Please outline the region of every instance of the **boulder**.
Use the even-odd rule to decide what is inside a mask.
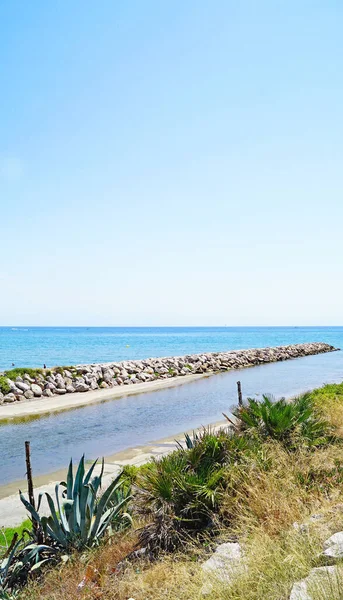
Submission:
[[[2,404],[4,400],[2,399],[4,399],[4,395],[1,391],[0,393],[0,404]]]
[[[66,388],[66,392],[69,393],[74,393],[75,391],[75,387],[72,385],[67,385]]]
[[[240,544],[236,542],[227,542],[219,545],[213,555],[202,565],[202,569],[207,576],[214,581],[226,584],[230,583],[233,579],[244,571],[246,567],[244,562]],[[205,595],[209,594],[213,590],[210,581],[203,586],[202,593]]]
[[[30,390],[28,390],[24,392],[24,395],[26,399],[30,399],[34,398],[34,393]]]
[[[89,391],[90,387],[85,383],[78,383],[75,387],[75,391],[78,392],[84,392]]]
[[[324,542],[324,550],[323,555],[333,558],[343,558],[343,531],[333,534],[329,539]]]
[[[49,389],[47,388],[43,390],[43,396],[47,397],[51,397],[53,396],[53,392]]]
[[[39,385],[34,383],[35,384],[31,384],[31,390],[33,393],[35,397],[40,397],[42,394],[42,389]]]
[[[337,588],[338,579],[338,570],[336,566],[325,566],[323,567],[318,567],[311,570],[309,575],[301,581],[294,583],[289,600],[313,600],[317,598],[317,594],[320,593],[320,597],[327,598],[333,598],[335,588]],[[325,595],[329,592],[329,596]]]
[[[58,395],[62,395],[66,394],[66,388],[55,388],[54,393]]]
[[[3,402],[6,403],[14,402],[16,401],[16,397],[14,393],[8,393],[10,394],[6,394],[3,398]]]
[[[109,385],[104,381],[102,381],[99,386],[99,388],[104,389],[110,388],[109,387]]]
[[[107,383],[108,383],[112,382],[113,378],[113,373],[112,375],[110,371],[105,371],[103,375],[103,380]]]
[[[56,385],[50,382],[47,382],[45,385],[45,389],[50,389],[48,390],[52,391],[56,390]]]
[[[17,395],[16,398],[17,401],[21,401],[25,400],[25,396],[23,394],[21,395]]]
[[[16,387],[23,392],[28,391],[30,389],[30,385],[21,381],[16,380]]]

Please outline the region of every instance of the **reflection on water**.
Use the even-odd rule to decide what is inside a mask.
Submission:
[[[236,382],[240,378],[244,397],[270,393],[277,397],[293,395],[329,382],[341,382],[343,378],[343,352],[336,352],[224,373],[173,388],[133,396],[52,415],[19,424],[6,424],[0,428],[0,485],[25,477],[24,440],[30,440],[33,464],[35,474],[49,473],[65,467],[71,456],[77,459],[84,452],[88,459],[111,454],[135,446],[140,445],[196,427],[222,419],[222,412],[227,412],[236,401]]]

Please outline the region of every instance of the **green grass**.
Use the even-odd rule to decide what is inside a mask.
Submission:
[[[21,525],[14,527],[4,528],[0,528],[0,556],[2,553],[2,549],[6,550],[7,546],[9,546],[14,536],[17,532],[19,538],[24,534],[25,530],[32,530],[31,521],[27,518]]]
[[[18,376],[22,376],[26,374],[33,378],[35,378],[39,375],[43,373],[43,370],[41,369],[23,368],[19,367],[5,372],[5,376],[10,379],[14,381]]]

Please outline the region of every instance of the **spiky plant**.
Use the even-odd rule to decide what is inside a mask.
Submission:
[[[291,401],[287,401],[283,398],[277,401],[272,396],[264,395],[262,401],[248,398],[247,405],[240,407],[233,411],[237,421],[237,429],[246,434],[254,435],[262,439],[272,439],[282,442],[287,448],[291,449],[300,444],[308,447],[319,446],[327,443],[333,439],[333,431],[322,417],[318,415],[311,398],[310,394],[304,394]]]
[[[25,544],[23,537],[18,540],[14,539],[5,556],[0,563],[0,600],[11,600],[17,597],[18,590],[26,581],[29,574],[39,570],[45,564],[55,559],[57,554],[57,550],[46,545],[33,543]]]
[[[33,521],[42,529],[45,540],[67,550],[71,548],[80,549],[97,545],[111,524],[116,528],[120,527],[122,523],[131,518],[123,510],[131,498],[130,493],[120,494],[123,484],[120,473],[99,498],[98,493],[101,486],[104,469],[104,461],[103,459],[100,475],[93,476],[97,460],[92,465],[87,473],[85,473],[84,455],[80,461],[74,478],[72,460],[70,461],[67,478],[67,482],[62,482],[55,487],[56,505],[49,493],[39,494],[37,510],[32,506],[20,491],[20,498],[30,514]],[[47,517],[40,514],[42,499],[45,495],[51,514]]]

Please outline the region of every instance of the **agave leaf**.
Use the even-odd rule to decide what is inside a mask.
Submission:
[[[56,484],[55,489],[55,493],[58,510],[60,516],[62,528],[65,534],[69,531],[68,522],[65,512],[63,509],[63,505],[61,509],[59,494],[59,488],[61,484]]]
[[[93,526],[91,532],[92,539],[95,535],[95,533],[98,529],[99,524],[102,515],[111,497],[115,492],[117,488],[122,485],[121,479],[122,473],[121,471],[116,478],[112,482],[101,497],[99,502],[96,508],[96,518]]]
[[[67,477],[67,498],[71,498],[70,499],[73,497],[73,463],[71,458],[69,465]]]
[[[88,472],[84,480],[84,485],[87,485],[90,481],[91,476],[98,461],[98,457],[93,463]]]
[[[39,515],[38,513],[31,504],[31,503],[26,500],[22,492],[19,489],[19,494],[21,502],[23,503],[25,507],[29,512],[32,516],[35,521],[39,524],[40,524],[41,520]]]

